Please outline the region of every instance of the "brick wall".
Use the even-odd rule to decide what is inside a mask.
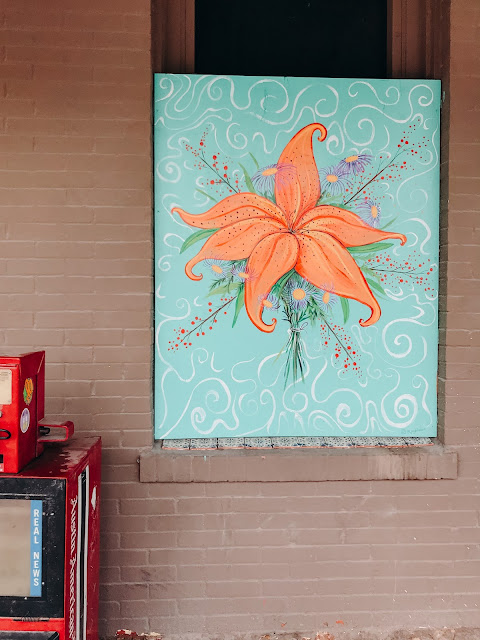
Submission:
[[[460,452],[459,479],[449,481],[197,484],[139,484],[137,451],[151,443],[151,121],[150,9],[148,0],[84,0],[78,4],[70,0],[8,0],[2,5],[0,121],[0,350],[47,348],[47,411],[50,417],[70,416],[80,432],[104,437],[101,627],[104,637],[121,627],[175,634],[245,634],[322,629],[380,628],[426,626],[480,626],[480,568],[479,483],[480,317],[479,158],[480,142],[479,109],[480,6],[470,0],[452,0],[451,84],[450,117],[450,156],[448,169],[449,211],[442,224],[442,240],[449,254],[442,273],[449,279],[441,317],[444,363],[441,368],[442,415],[446,441]]]

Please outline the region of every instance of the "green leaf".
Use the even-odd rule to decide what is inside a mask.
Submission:
[[[347,298],[340,297],[341,304],[343,315],[344,324],[346,324],[348,320],[350,312],[350,308],[349,301]]]
[[[243,286],[243,283],[229,283],[224,285],[216,287],[210,291],[208,295],[204,297],[208,297],[212,295],[218,295],[222,294],[229,293],[233,290],[234,290],[238,289]]]
[[[218,202],[218,200],[209,194],[205,191],[197,188],[196,191],[205,196],[214,202]]]
[[[384,230],[390,227],[396,222],[397,218],[397,217],[393,219],[381,228]]]
[[[370,268],[364,265],[360,267],[366,279],[369,277],[374,280],[378,281],[379,282],[381,277],[379,274]]]
[[[393,246],[393,243],[387,242],[380,242],[378,243],[373,243],[373,244],[356,247],[348,247],[348,251],[353,254],[358,254],[356,253],[363,254],[370,253],[375,254],[381,251],[388,249]]]
[[[323,194],[325,195],[322,195],[318,203],[320,205],[326,205],[326,204],[340,207],[344,206],[344,203],[342,199],[337,196],[330,196],[327,194]]]
[[[250,192],[255,194],[257,193],[254,187],[250,177],[244,166],[240,163],[239,164],[240,167],[243,171],[246,184],[247,187]]]
[[[367,277],[366,280],[370,287],[379,293],[385,296],[385,292],[382,286],[378,284],[379,283],[372,279]]]
[[[180,249],[180,253],[182,253],[192,246],[194,244],[209,237],[211,235],[217,231],[217,229],[203,229],[198,231],[197,231],[192,234],[185,240]]]
[[[295,271],[292,269],[282,276],[272,288],[276,296],[280,298],[283,292],[283,290],[286,284],[289,279],[294,273]]]
[[[229,279],[223,276],[220,277],[212,281],[209,286],[209,292],[213,291],[215,288],[225,284],[225,285],[230,283]]]
[[[306,316],[310,322],[312,326],[313,326],[322,314],[320,309],[313,298],[309,302],[306,311]],[[301,317],[300,322],[304,319]]]
[[[250,151],[249,154],[256,166],[257,171],[259,168],[259,164],[255,157],[254,156]]]
[[[243,282],[240,286],[241,288],[238,293],[237,296],[235,304],[235,310],[233,319],[232,324],[232,328],[236,324],[239,314],[244,305],[244,287]]]

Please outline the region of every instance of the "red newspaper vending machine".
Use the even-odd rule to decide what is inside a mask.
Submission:
[[[0,410],[0,454],[7,469],[0,475],[0,640],[97,640],[99,544],[100,438],[80,438],[65,442],[50,438],[55,443],[42,449],[49,440],[46,430],[60,427],[68,436],[73,430],[73,423],[46,426],[37,422],[43,415],[43,370],[36,374],[27,365],[35,361],[31,353],[16,359],[0,357],[0,397],[3,401]],[[23,439],[21,419],[25,408],[29,409],[30,419],[27,431],[31,429],[41,444],[35,443],[33,439]],[[26,466],[16,472],[9,471],[20,460],[26,460]],[[44,367],[44,358],[39,357],[40,369]],[[6,388],[5,379],[12,386],[10,393]],[[29,452],[22,453],[22,441]],[[6,373],[2,372],[5,367],[11,369],[11,373]]]

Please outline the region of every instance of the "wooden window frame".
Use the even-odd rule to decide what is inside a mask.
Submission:
[[[430,78],[439,77],[448,41],[444,36],[445,30],[438,26],[449,3],[443,0],[388,0],[387,49],[387,69],[389,78]],[[195,65],[195,0],[152,0],[152,64],[154,72],[183,73],[194,73]]]
[[[195,45],[195,0],[152,0],[152,62],[153,72],[184,73],[194,73]]]

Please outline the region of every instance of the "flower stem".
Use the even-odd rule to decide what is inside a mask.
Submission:
[[[402,150],[395,155],[391,162],[386,165],[379,171],[367,182],[360,187],[357,192],[350,197],[344,204],[346,205],[353,200],[370,184],[384,172],[385,170],[394,165],[394,163],[399,155],[404,151]]]
[[[232,186],[228,180],[227,180],[218,173],[205,159],[203,152],[202,151],[201,158],[201,159],[207,167],[211,169],[217,176],[222,181],[229,186],[229,188],[233,190],[234,192],[239,193],[239,190]]]
[[[326,318],[324,314],[322,312],[322,317],[325,323],[330,331],[335,337],[336,340],[339,345],[345,352],[348,358],[353,362],[353,360],[350,355],[348,351],[341,341],[337,334],[333,329]]]
[[[278,354],[275,360],[276,361],[285,350],[287,355],[287,360],[285,364],[285,368],[284,387],[286,388],[290,374],[292,373],[293,384],[301,377],[304,382],[304,366],[303,343],[301,335],[303,327],[299,326],[302,319],[297,312],[292,313],[287,304],[283,300],[285,318],[290,325],[289,336],[287,341]]]
[[[395,270],[375,268],[376,267],[369,267],[370,271],[374,271],[386,273],[392,273],[403,275],[405,276],[416,277],[420,275],[428,274],[428,271],[422,271],[418,272],[414,269],[407,271]]]
[[[223,309],[234,301],[236,297],[233,297],[217,309],[211,314],[188,332],[184,337],[183,335],[182,342],[183,342],[193,333],[198,330],[201,326],[213,318]]]

